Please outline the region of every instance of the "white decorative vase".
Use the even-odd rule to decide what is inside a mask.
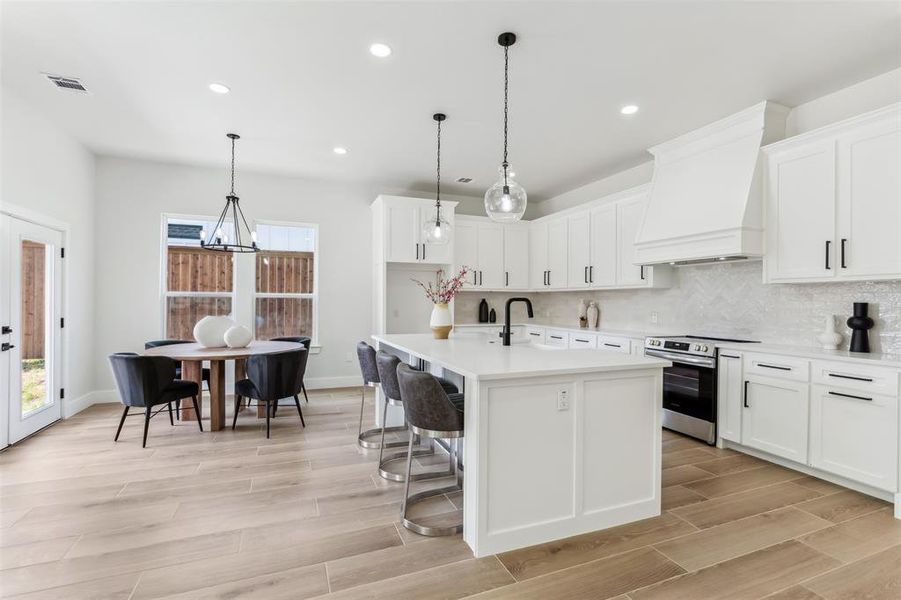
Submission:
[[[825,318],[825,327],[823,332],[817,336],[817,339],[824,349],[837,349],[838,345],[842,342],[843,336],[835,330],[835,323],[833,315],[827,315]]]
[[[591,301],[587,309],[587,313],[588,325],[591,328],[598,328],[599,324],[600,310],[596,302],[595,301]]]
[[[579,323],[581,328],[584,328],[588,326],[587,311],[587,307],[586,303],[584,299],[580,299],[578,310],[579,310]]]
[[[434,336],[437,339],[447,339],[453,327],[451,316],[447,303],[435,303],[430,318],[430,326]]]
[[[241,325],[236,325],[229,328],[224,335],[224,343],[230,348],[243,348],[248,346],[252,340],[252,333],[248,328]]]
[[[193,330],[193,334],[196,341],[202,346],[208,348],[218,348],[226,346],[225,339],[225,333],[232,327],[237,325],[231,318],[223,316],[206,316],[197,322]]]

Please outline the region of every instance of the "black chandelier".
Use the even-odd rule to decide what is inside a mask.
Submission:
[[[256,234],[249,226],[239,205],[239,197],[235,195],[235,141],[241,137],[234,133],[228,133],[227,137],[231,140],[231,191],[226,197],[226,203],[213,230],[207,235],[207,231],[201,230],[200,235],[200,243],[202,248],[213,251],[244,253],[259,252],[260,250],[257,245]],[[223,230],[227,219],[231,220],[234,225],[235,240],[231,241]],[[242,236],[242,226],[246,234]],[[249,237],[250,245],[245,243]]]

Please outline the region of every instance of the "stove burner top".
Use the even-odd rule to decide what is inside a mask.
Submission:
[[[646,338],[645,347],[650,352],[673,352],[698,356],[716,357],[716,346],[718,342],[741,343],[760,343],[752,340],[733,339],[704,336],[685,335],[687,336],[673,336],[651,337]]]

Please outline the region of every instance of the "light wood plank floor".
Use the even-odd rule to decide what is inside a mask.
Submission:
[[[267,441],[261,423],[248,410],[239,417],[239,429],[200,434],[192,421],[170,426],[164,414],[152,421],[147,450],[140,447],[141,418],[129,419],[118,444],[112,442],[120,406],[98,405],[0,454],[0,595],[5,597],[76,599],[220,598],[344,598],[679,599],[901,599],[901,522],[893,519],[888,504],[731,451],[718,450],[670,432],[664,432],[664,515],[633,524],[478,560],[460,538],[422,538],[397,525],[402,486],[374,476],[377,453],[360,451],[355,442],[359,404],[359,389],[316,391],[304,408],[308,427],[303,431],[293,407],[282,407]],[[459,516],[461,497],[453,494],[422,506],[422,517],[439,522]],[[422,469],[443,459],[423,459]]]

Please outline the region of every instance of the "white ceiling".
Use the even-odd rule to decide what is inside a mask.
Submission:
[[[900,2],[425,2],[2,2],[2,76],[7,86],[99,154],[139,157],[172,162],[225,165],[228,151],[225,131],[239,131],[239,168],[285,172],[320,178],[361,180],[428,191],[433,185],[435,131],[431,116],[437,109],[448,113],[443,140],[444,182],[468,175],[474,182],[447,190],[479,196],[493,180],[501,154],[502,53],[496,34],[509,29],[520,37],[511,51],[511,161],[533,200],[543,199],[649,159],[643,149],[768,98],[792,106],[900,66]],[[40,72],[81,77],[93,94],[84,96],[54,90]],[[373,41],[390,43],[395,53],[388,59],[375,59],[367,51]],[[213,81],[226,83],[233,91],[222,97],[206,88]],[[641,112],[629,118],[619,115],[620,105],[638,103]],[[338,144],[351,150],[342,158],[331,151]]]

